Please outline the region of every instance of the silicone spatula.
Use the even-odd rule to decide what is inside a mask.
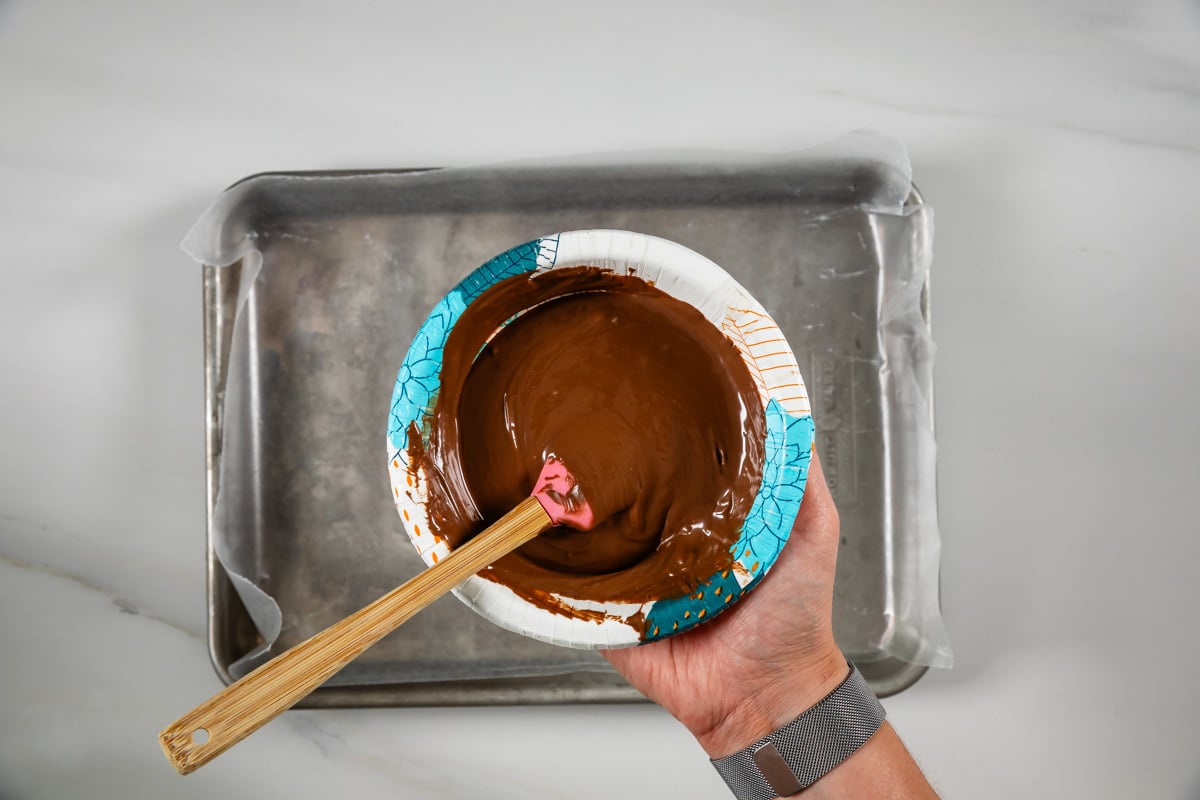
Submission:
[[[600,521],[584,497],[581,488],[561,460],[551,457],[545,461],[532,495],[478,535],[429,568],[372,603],[272,659],[167,726],[158,736],[165,754],[181,775],[198,769],[297,703],[371,646],[453,587],[557,523],[587,531]]]

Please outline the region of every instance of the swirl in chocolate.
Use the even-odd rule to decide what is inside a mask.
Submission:
[[[637,602],[682,595],[732,563],[731,550],[761,482],[765,420],[761,398],[738,349],[697,310],[640,279],[589,266],[515,276],[496,284],[469,306],[451,331],[443,356],[441,386],[423,442],[414,425],[409,434],[411,464],[427,475],[431,526],[453,547],[470,538],[528,496],[547,457],[557,457],[571,470],[596,514],[597,524],[590,532],[555,527],[482,573],[544,607],[549,593],[597,601]]]

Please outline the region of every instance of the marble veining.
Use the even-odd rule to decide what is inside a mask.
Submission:
[[[653,706],[292,711],[193,776],[178,778],[157,749],[156,731],[219,687],[205,648],[203,415],[199,276],[177,242],[218,190],[256,171],[483,163],[618,150],[794,151],[866,126],[906,142],[916,181],[935,214],[933,293],[945,609],[957,663],[887,702],[889,715],[945,797],[1195,797],[1200,790],[1193,729],[1200,705],[1193,668],[1200,646],[1183,621],[1196,606],[1200,466],[1195,458],[1200,361],[1193,318],[1200,285],[1194,246],[1200,162],[1200,6],[1188,0],[934,4],[611,3],[599,9],[540,2],[475,5],[342,3],[281,9],[270,3],[11,2],[0,7],[0,267],[0,419],[0,798],[218,797],[599,798],[633,795],[724,799],[728,794],[688,734]],[[538,47],[554,37],[569,48],[538,57]]]

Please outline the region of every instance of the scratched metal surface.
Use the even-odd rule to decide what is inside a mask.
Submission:
[[[904,549],[921,531],[897,529],[894,508],[916,481],[934,481],[931,465],[899,484],[888,475],[906,466],[905,437],[892,435],[879,332],[885,283],[905,269],[931,230],[915,192],[904,215],[871,211],[895,185],[895,178],[865,167],[801,162],[788,165],[558,168],[451,171],[416,184],[402,171],[320,179],[282,175],[260,180],[234,211],[262,254],[262,270],[246,307],[253,327],[247,373],[229,381],[231,332],[240,266],[204,268],[205,345],[209,448],[209,615],[212,662],[226,681],[232,664],[261,641],[213,551],[212,514],[222,451],[233,441],[239,451],[225,456],[249,465],[242,542],[256,568],[250,578],[279,603],[284,624],[271,653],[291,646],[375,598],[423,566],[411,550],[390,499],[382,435],[395,371],[420,321],[444,292],[477,264],[517,243],[556,231],[589,228],[627,228],[676,240],[714,259],[752,292],[776,319],[798,357],[812,400],[819,452],[841,513],[843,533],[834,603],[837,641],[882,695],[900,691],[925,671],[888,655],[888,643],[898,635],[897,603],[921,588],[905,584]],[[639,697],[596,654],[548,646],[493,627],[448,595],[372,649],[306,701],[309,706],[619,701]],[[254,396],[255,420],[223,420],[222,401],[228,386]],[[227,436],[238,424],[254,435]]]

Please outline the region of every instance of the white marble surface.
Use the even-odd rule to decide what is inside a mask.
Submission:
[[[203,644],[203,476],[199,275],[175,245],[220,187],[257,170],[449,164],[626,148],[794,149],[866,125],[907,141],[919,184],[937,212],[935,317],[946,613],[959,663],[886,703],[892,719],[946,797],[1200,797],[1197,591],[1200,587],[1199,334],[1193,315],[1200,291],[1195,239],[1200,225],[1200,6],[1191,2],[832,3],[506,4],[247,2],[10,2],[0,4],[0,416],[0,798],[251,797],[566,798],[727,796],[696,745],[654,707],[393,710],[293,712],[190,778],[177,778],[157,749],[156,730],[218,687]]]

